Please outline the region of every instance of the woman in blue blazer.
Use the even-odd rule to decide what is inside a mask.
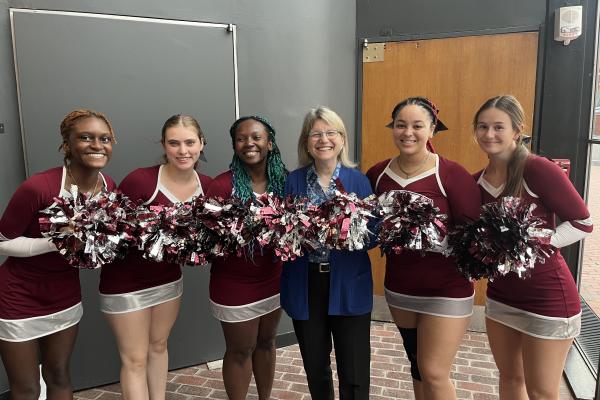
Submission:
[[[368,399],[370,378],[370,324],[373,288],[370,261],[366,250],[356,251],[339,251],[322,248],[284,264],[281,285],[281,305],[292,319],[302,356],[311,395],[314,400],[334,399],[330,354],[332,349],[332,338],[335,350],[339,383],[340,399]],[[336,113],[326,107],[319,106],[310,110],[305,117],[298,146],[300,168],[288,175],[285,191],[286,195],[307,196],[311,204],[317,205],[334,196],[336,190],[357,194],[361,199],[373,193],[367,177],[356,169],[348,156],[347,134],[342,120]]]

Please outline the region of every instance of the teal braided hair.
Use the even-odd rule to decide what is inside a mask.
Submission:
[[[274,129],[266,118],[254,115],[242,117],[235,121],[230,129],[230,133],[232,140],[232,144],[235,148],[235,134],[238,127],[242,122],[251,119],[261,123],[266,129],[268,133],[268,137],[272,144],[272,148],[267,155],[267,192],[273,193],[279,196],[283,197],[285,183],[288,172],[281,158],[280,151],[276,143]],[[243,163],[234,152],[232,161],[229,167],[233,174],[233,179],[234,195],[244,201],[254,198],[251,180]]]

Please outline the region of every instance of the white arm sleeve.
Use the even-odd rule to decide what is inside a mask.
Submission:
[[[556,248],[560,248],[564,247],[581,240],[586,237],[589,233],[576,228],[567,220],[556,227],[555,233],[551,236],[550,244]]]
[[[44,254],[50,252],[57,251],[56,246],[47,238],[30,238],[21,236],[14,239],[0,241],[0,255],[16,257],[29,257]]]

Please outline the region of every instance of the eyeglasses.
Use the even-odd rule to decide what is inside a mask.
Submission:
[[[335,130],[331,130],[327,131],[311,131],[308,133],[308,137],[312,140],[317,140],[323,137],[327,138],[328,139],[332,139],[336,137],[340,134],[340,132]]]

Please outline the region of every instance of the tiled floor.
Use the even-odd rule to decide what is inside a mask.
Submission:
[[[371,400],[398,399],[414,399],[408,363],[401,342],[400,335],[393,324],[373,321],[371,333],[372,352],[371,373]],[[498,399],[497,370],[494,363],[485,334],[468,332],[464,337],[453,366],[451,376],[455,383],[459,399],[482,400]],[[227,399],[223,385],[220,370],[210,370],[205,364],[170,372],[166,400]],[[272,399],[306,400],[310,399],[298,346],[294,345],[278,349],[275,379],[272,395]],[[75,400],[121,400],[120,386],[116,384],[75,393]],[[563,383],[562,387],[561,400],[572,399]],[[253,382],[247,399],[258,399]]]

